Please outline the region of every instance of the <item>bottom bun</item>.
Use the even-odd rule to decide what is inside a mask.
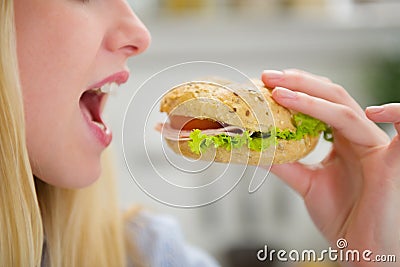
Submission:
[[[244,146],[239,149],[232,149],[230,152],[223,148],[217,148],[217,149],[210,147],[207,152],[200,155],[193,153],[188,145],[189,141],[174,141],[166,139],[168,146],[176,153],[191,158],[208,161],[212,161],[224,163],[232,163],[252,165],[261,165],[280,164],[292,162],[296,161],[304,157],[314,149],[319,140],[319,136],[313,137],[306,136],[300,140],[278,140],[278,143],[275,148],[272,146],[262,152],[251,150]]]

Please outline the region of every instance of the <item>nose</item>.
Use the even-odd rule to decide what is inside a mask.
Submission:
[[[119,6],[115,10],[112,22],[113,26],[110,27],[105,39],[105,44],[108,49],[113,52],[117,51],[124,54],[128,57],[140,54],[147,49],[150,44],[151,40],[150,34],[148,30],[142,22],[136,15],[126,1],[116,1]]]

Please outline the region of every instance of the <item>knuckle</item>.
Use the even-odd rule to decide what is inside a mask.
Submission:
[[[390,103],[383,106],[388,114],[389,115],[395,117],[395,122],[400,122],[400,103]]]
[[[358,119],[358,115],[357,114],[354,110],[347,106],[343,106],[341,112],[345,120],[343,120],[346,124],[346,121],[354,121]]]
[[[331,90],[332,90],[337,97],[341,99],[344,98],[348,98],[349,96],[348,92],[347,92],[343,86],[336,84],[332,84]]]
[[[298,93],[303,99],[304,104],[308,107],[311,107],[315,105],[315,99],[312,97],[302,93]]]

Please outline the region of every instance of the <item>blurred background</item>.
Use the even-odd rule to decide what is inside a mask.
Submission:
[[[270,174],[261,188],[254,195],[247,192],[248,183],[242,182],[226,197],[215,203],[197,209],[183,209],[166,206],[151,198],[141,191],[130,176],[124,161],[121,138],[124,114],[132,97],[146,79],[165,68],[175,64],[198,60],[216,61],[234,67],[251,77],[259,77],[263,69],[299,68],[328,77],[337,83],[343,85],[363,107],[388,102],[400,102],[400,19],[398,15],[400,1],[392,0],[236,0],[129,0],[132,7],[148,28],[152,35],[152,46],[143,54],[130,60],[131,79],[110,101],[107,107],[109,121],[114,133],[114,149],[119,177],[119,187],[122,209],[137,204],[158,213],[171,215],[178,220],[188,241],[212,254],[224,266],[301,266],[296,264],[273,262],[257,262],[256,252],[267,244],[270,249],[314,249],[319,251],[329,246],[315,228],[300,198],[276,177]],[[329,150],[330,145],[322,141],[315,151],[305,162],[319,162]],[[153,89],[161,96],[168,89],[161,84]],[[393,136],[393,129],[383,125],[384,129]],[[146,155],[134,155],[138,160],[145,159]]]

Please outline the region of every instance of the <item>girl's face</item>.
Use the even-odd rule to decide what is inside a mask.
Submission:
[[[24,102],[28,151],[34,175],[52,185],[70,188],[79,188],[90,184],[98,178],[101,170],[100,161],[101,152],[108,146],[111,140],[111,132],[101,119],[101,112],[106,100],[107,95],[94,90],[100,87],[124,83],[130,77],[125,63],[129,57],[141,53],[148,47],[150,40],[149,33],[124,0],[14,0],[17,37],[17,50]]]

